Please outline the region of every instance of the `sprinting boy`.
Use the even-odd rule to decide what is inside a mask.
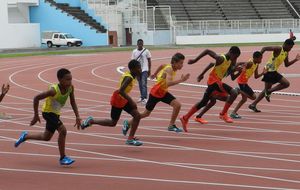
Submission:
[[[261,110],[258,110],[256,106],[261,100],[265,97],[268,102],[270,102],[270,96],[272,92],[278,91],[289,87],[290,84],[289,81],[278,72],[280,65],[284,62],[285,67],[289,67],[290,66],[299,60],[300,60],[300,54],[297,54],[295,58],[291,61],[289,61],[289,56],[288,58],[289,53],[293,47],[294,43],[293,39],[287,39],[282,46],[283,47],[277,46],[275,46],[263,47],[261,51],[262,54],[267,51],[272,51],[272,54],[267,63],[265,67],[266,71],[267,71],[264,75],[262,81],[266,82],[265,83],[265,87],[263,91],[261,92],[252,104],[250,104],[248,108],[254,111],[255,112],[261,112]],[[272,87],[275,83],[280,83],[276,85],[277,86]]]
[[[144,143],[135,138],[135,133],[139,124],[140,120],[140,114],[137,109],[137,105],[128,94],[132,89],[136,81],[136,77],[138,77],[141,73],[141,66],[138,60],[131,60],[128,64],[129,72],[125,72],[122,76],[119,83],[119,89],[114,92],[111,98],[111,119],[95,119],[90,116],[81,124],[81,128],[84,129],[94,124],[105,126],[112,127],[116,126],[121,114],[122,110],[126,111],[128,113],[133,117],[131,130],[127,140],[126,139],[126,144],[136,146],[140,146]]]
[[[259,74],[258,72],[259,64],[261,63],[262,59],[262,53],[258,51],[257,51],[255,52],[254,52],[252,57],[248,62],[244,64],[242,72],[238,78],[237,80],[240,90],[242,98],[230,115],[231,118],[236,119],[240,119],[241,117],[237,112],[240,108],[247,100],[247,98],[254,100],[256,99],[256,96],[254,92],[250,86],[248,85],[248,81],[250,77],[254,74],[255,79],[259,78],[267,71],[265,70]]]
[[[59,161],[61,165],[69,165],[76,161],[65,155],[65,142],[66,138],[67,130],[64,125],[60,119],[61,109],[65,104],[69,96],[70,98],[70,103],[75,114],[76,118],[76,125],[79,130],[81,122],[78,111],[77,105],[75,100],[74,91],[74,87],[72,84],[72,76],[70,71],[64,68],[57,70],[57,78],[60,83],[50,85],[49,90],[41,93],[34,97],[33,103],[34,111],[34,116],[30,124],[31,126],[35,124],[40,121],[39,112],[38,110],[39,106],[39,100],[46,99],[43,105],[42,111],[42,115],[46,122],[46,127],[44,133],[30,134],[26,131],[22,132],[19,138],[15,143],[15,147],[17,147],[22,143],[30,139],[35,140],[49,141],[52,137],[56,130],[57,130],[59,134],[58,139],[58,144],[60,155]]]
[[[227,112],[229,108],[238,95],[238,91],[237,90],[222,82],[222,80],[225,76],[229,74],[228,71],[231,71],[230,67],[235,67],[236,60],[240,55],[240,49],[236,46],[232,46],[226,54],[222,55],[217,55],[214,51],[207,49],[201,53],[195,59],[189,60],[188,64],[193,64],[205,56],[208,55],[215,59],[216,63],[213,65],[214,69],[210,72],[208,80],[208,86],[201,101],[197,103],[191,108],[187,114],[180,118],[184,130],[187,132],[187,126],[189,118],[200,109],[205,106],[206,106],[210,99],[212,94],[214,91],[225,92],[229,94],[229,96],[222,111],[218,117],[228,123],[232,123],[234,121],[228,116]],[[198,76],[198,81],[203,79],[205,73],[211,68],[211,64],[205,68],[203,72]],[[234,72],[229,72],[233,79],[234,77]]]
[[[211,93],[211,94],[209,102],[207,104],[201,111],[194,119],[195,121],[200,123],[203,124],[207,124],[208,122],[207,120],[203,119],[203,115],[216,104],[216,100],[222,101],[225,102],[230,98],[230,94],[228,94],[225,90],[221,90],[221,91],[216,90]],[[232,80],[234,81],[240,74],[242,70],[241,69],[240,65],[235,65],[237,66],[232,66],[228,68],[226,76],[230,75]],[[197,80],[199,83],[202,79],[204,75],[210,68],[214,67],[214,63],[210,63],[204,71],[203,73],[198,76]],[[240,93],[240,89],[236,87],[236,88],[233,89],[238,93]]]
[[[185,81],[189,78],[190,74],[182,75],[180,79],[174,80],[177,71],[182,69],[185,57],[182,53],[177,53],[171,57],[171,64],[166,64],[159,67],[155,73],[157,80],[156,84],[152,88],[150,92],[149,98],[147,102],[145,111],[141,114],[141,118],[148,117],[154,109],[158,102],[163,102],[170,105],[173,109],[171,118],[168,127],[168,131],[182,132],[182,129],[178,128],[175,123],[176,119],[181,108],[181,104],[168,90],[169,87],[173,86]],[[125,136],[128,130],[133,124],[133,120],[130,121],[124,120],[123,133]]]

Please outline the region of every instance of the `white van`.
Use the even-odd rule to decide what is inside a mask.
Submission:
[[[70,47],[75,46],[79,47],[80,46],[83,44],[81,39],[76,38],[72,36],[72,35],[68,33],[52,32],[43,32],[42,35],[42,44],[46,44],[48,48],[51,48],[53,46],[59,47],[62,46],[66,46]]]

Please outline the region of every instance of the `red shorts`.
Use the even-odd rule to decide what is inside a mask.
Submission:
[[[128,102],[128,100],[123,97],[119,94],[119,90],[116,90],[111,97],[110,104],[111,102],[111,105],[117,108],[123,108]]]
[[[217,97],[221,97],[224,98],[228,96],[228,93],[224,91],[225,92],[220,92],[216,90],[212,92],[211,96]]]

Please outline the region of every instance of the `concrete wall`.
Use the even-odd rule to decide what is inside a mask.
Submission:
[[[6,0],[8,3],[9,4],[17,4],[17,3],[21,4],[21,3],[33,5],[37,5],[39,2],[39,0]],[[3,1],[4,1],[4,0],[0,0]]]
[[[171,44],[171,35],[170,30],[157,30],[155,31],[154,32],[154,37],[153,35],[154,44],[152,45],[164,45]]]
[[[40,7],[31,7],[30,11],[31,19],[31,23],[40,23],[41,32],[48,31],[57,31],[71,34],[75,37],[83,40],[83,46],[104,46],[108,45],[108,33],[96,33],[96,30],[90,28],[90,26],[86,26],[78,20],[73,18],[72,16],[68,16],[66,12],[61,12],[61,10],[58,10],[54,7],[50,6],[50,4],[46,3],[42,0],[40,0]]]
[[[6,24],[4,32],[3,29],[0,33],[0,41],[1,41],[0,45],[0,49],[20,48],[39,47],[40,47],[40,31],[39,24]],[[17,35],[16,31],[19,31]]]
[[[8,13],[7,0],[1,0],[0,3],[0,25],[2,26],[6,24],[8,24]],[[3,27],[4,29],[6,28],[4,27]],[[1,33],[1,29],[0,31]]]
[[[29,5],[19,4],[13,7],[9,7],[8,10],[8,22],[11,23],[29,23]]]
[[[0,23],[1,27],[0,34],[0,49],[19,48],[35,47],[39,47],[40,45],[40,35],[39,24],[21,23],[23,24],[12,24],[8,23],[8,0],[1,0],[0,3]],[[34,5],[35,0],[23,0],[27,4],[23,6],[28,6],[27,2],[28,3],[32,5],[33,3]],[[11,0],[9,1],[10,5],[9,6],[12,4],[16,5],[16,1]],[[18,1],[19,5],[22,5],[21,1]]]
[[[143,39],[145,45],[164,45],[171,44],[171,35],[170,30],[158,30],[154,31],[140,30],[136,30],[138,31],[133,31],[132,36],[132,41],[133,45],[135,45],[138,39]],[[140,29],[143,27],[139,27]]]
[[[268,42],[282,42],[286,39],[290,37],[288,33],[283,33],[281,34],[243,34],[237,35],[239,34],[233,35],[213,35],[193,36],[176,36],[176,43],[177,45],[198,44],[214,44],[235,43],[247,43]],[[295,33],[295,37],[300,35],[300,33]]]

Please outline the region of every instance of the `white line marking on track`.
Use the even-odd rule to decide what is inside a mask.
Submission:
[[[82,173],[66,172],[62,172],[46,170],[31,170],[27,169],[9,168],[0,168],[0,170],[5,171],[23,172],[28,173],[34,173],[45,174],[49,175],[50,174],[67,175],[78,176],[93,177],[112,178],[116,179],[137,180],[150,181],[161,182],[176,183],[197,184],[215,186],[229,187],[250,188],[258,189],[279,190],[298,190],[300,189],[285,188],[273,187],[265,186],[261,186],[241,185],[235,184],[217,183],[213,183],[198,181],[193,181],[175,180],[167,179],[149,178],[125,176],[121,176],[109,175],[100,174]]]

